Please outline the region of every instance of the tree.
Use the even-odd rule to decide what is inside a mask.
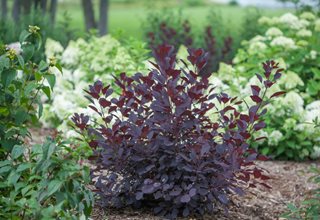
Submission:
[[[14,0],[12,11],[12,17],[15,22],[18,22],[20,18],[21,7],[20,0]]]
[[[57,0],[51,0],[50,9],[50,20],[52,25],[54,25],[56,12],[57,10]]]
[[[7,11],[8,9],[7,4],[7,0],[1,0],[1,17],[3,20],[6,19],[7,15]]]
[[[89,31],[91,29],[92,29],[96,28],[96,24],[94,16],[94,12],[93,5],[91,0],[82,0],[82,5],[84,14],[86,30]]]
[[[99,18],[98,25],[95,19],[94,12],[93,3],[92,5],[92,0],[82,0],[82,5],[84,14],[85,22],[85,26],[87,31],[98,28],[99,29],[99,33],[101,36],[107,34],[108,32],[108,16],[109,0],[100,0]]]
[[[99,23],[99,32],[100,36],[102,36],[108,33],[108,16],[109,0],[100,0],[100,11],[99,16],[100,14]]]

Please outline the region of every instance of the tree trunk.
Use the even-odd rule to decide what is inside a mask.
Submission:
[[[21,6],[20,8],[21,4],[20,6],[20,0],[14,0],[12,12],[12,16],[14,21],[17,22],[18,22],[20,18]]]
[[[50,20],[52,25],[54,25],[55,21],[56,14],[57,8],[57,0],[51,0],[50,9]]]
[[[100,36],[106,35],[108,32],[108,14],[109,4],[109,0],[100,0],[100,9],[99,28],[99,32]]]
[[[2,20],[5,20],[7,16],[7,9],[8,11],[7,4],[7,0],[1,0],[1,16]]]
[[[92,2],[91,0],[82,0],[83,11],[84,13],[85,22],[86,30],[88,31],[93,28],[96,28],[96,24],[94,16],[94,12]]]
[[[40,4],[41,10],[44,16],[46,14],[47,4],[47,0],[41,0]]]
[[[31,10],[32,1],[30,0],[22,0],[21,3],[22,1],[23,13],[25,14],[29,14]]]

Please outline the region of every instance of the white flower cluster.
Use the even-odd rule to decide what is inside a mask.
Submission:
[[[275,38],[271,41],[270,45],[274,47],[281,47],[285,49],[295,49],[298,47],[295,44],[294,40],[290,38],[283,36],[279,36]]]
[[[46,56],[54,56],[61,60],[63,69],[63,73],[57,73],[53,68],[52,72],[56,75],[56,85],[53,92],[51,103],[44,104],[44,109],[42,121],[45,125],[50,126],[54,121],[59,123],[58,129],[68,136],[74,135],[74,133],[69,131],[67,124],[68,120],[73,113],[84,113],[93,116],[95,111],[87,107],[88,102],[84,97],[85,94],[83,90],[88,88],[88,85],[99,79],[105,83],[112,84],[112,74],[116,75],[121,72],[125,72],[129,74],[146,69],[144,62],[136,62],[130,55],[125,47],[118,41],[110,36],[105,36],[101,38],[93,37],[88,41],[81,39],[75,41],[71,41],[65,51],[59,43],[50,39],[46,43]]]

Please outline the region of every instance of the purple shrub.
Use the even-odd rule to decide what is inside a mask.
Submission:
[[[255,166],[254,161],[258,159],[266,159],[249,148],[249,141],[254,141],[252,133],[265,127],[262,117],[266,112],[265,107],[271,97],[266,97],[266,90],[274,84],[280,75],[280,70],[275,62],[269,61],[263,64],[264,71],[263,75],[256,74],[264,87],[253,85],[251,98],[256,103],[245,112],[238,112],[241,101],[224,93],[216,93],[206,76],[200,77],[198,73],[206,66],[210,54],[201,49],[189,49],[188,61],[194,66],[194,70],[175,69],[176,57],[174,47],[167,45],[161,45],[153,52],[157,63],[152,63],[154,67],[146,76],[138,73],[131,77],[122,74],[115,82],[122,89],[122,94],[115,98],[110,96],[112,92],[111,86],[106,86],[100,81],[95,82],[87,92],[91,101],[90,107],[98,114],[101,119],[91,123],[87,120],[87,116],[75,114],[73,121],[80,130],[94,150],[93,162],[96,167],[92,172],[93,178],[97,178],[95,185],[99,194],[101,205],[110,206],[119,208],[127,206],[152,208],[155,213],[170,219],[174,219],[178,216],[202,215],[206,213],[211,213],[220,208],[228,209],[231,194],[244,194],[243,189],[261,184],[267,186],[264,181],[268,178],[261,169]],[[215,121],[209,118],[209,114],[215,114],[219,117]],[[272,95],[278,96],[282,92]]]

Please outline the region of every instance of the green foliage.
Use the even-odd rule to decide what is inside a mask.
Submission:
[[[77,161],[82,155],[63,142],[59,141],[48,140],[41,145],[29,146],[23,143],[26,137],[32,137],[28,129],[39,122],[43,109],[41,98],[42,94],[50,100],[53,88],[56,83],[56,77],[52,72],[57,70],[60,74],[61,68],[54,57],[50,58],[48,63],[42,60],[35,64],[33,57],[41,50],[42,40],[39,26],[29,26],[29,30],[21,32],[20,39],[21,51],[17,51],[0,44],[0,159],[0,219],[76,219],[88,217],[91,212],[93,197],[90,191],[85,186],[90,180],[88,167],[79,165]]]
[[[8,48],[2,45],[2,54],[0,54],[0,139],[0,158],[3,158],[10,152],[14,145],[21,144],[23,138],[30,135],[27,128],[27,123],[36,123],[42,112],[42,106],[39,95],[43,93],[47,95],[50,99],[52,89],[55,81],[55,76],[51,74],[50,69],[54,68],[55,64],[42,61],[38,63],[32,62],[32,58],[40,48],[42,43],[41,35],[38,31],[38,27],[34,26],[30,26],[28,31],[23,31],[20,36],[21,52]]]
[[[0,191],[1,195],[0,200],[0,219],[79,219],[80,217],[84,218],[91,213],[93,194],[84,186],[90,182],[89,173],[89,168],[77,164],[75,159],[70,154],[73,150],[64,143],[57,143],[48,139],[43,145],[35,145],[30,148],[22,145],[15,145],[12,150],[9,158],[0,162]]]

